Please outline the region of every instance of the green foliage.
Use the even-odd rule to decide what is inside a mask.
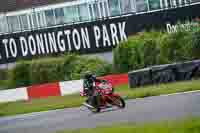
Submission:
[[[161,32],[149,32],[151,33],[146,32],[142,32],[135,36],[129,38],[127,42],[123,42],[122,44],[118,45],[118,47],[114,49],[114,63],[115,69],[116,69],[121,72],[126,72],[133,69],[137,69],[145,67],[156,64],[159,62],[159,56],[158,56],[160,52],[158,43],[159,45],[160,40],[163,35]]]
[[[6,80],[8,76],[7,70],[8,71],[9,70],[4,69],[0,69],[0,80]]]
[[[193,32],[192,36],[191,39],[192,37],[191,42],[191,50],[192,48],[190,55],[191,53],[191,56],[195,59],[196,59],[200,58],[200,31],[196,31],[198,32]]]
[[[127,42],[123,42],[114,49],[114,66],[117,71],[122,72],[127,72],[132,70],[139,69],[153,65],[166,64],[170,63],[179,62],[196,59],[200,59],[200,31],[193,31],[189,32],[185,31],[181,31],[174,33],[169,33],[171,34],[160,32],[153,31],[151,32],[143,32],[129,38]]]
[[[162,37],[160,45],[161,60],[162,59],[165,59],[160,61],[162,62],[159,63],[170,63],[184,61],[190,59],[190,57],[188,53],[190,50],[189,48],[188,50],[191,40],[191,33],[187,32],[175,32],[177,33],[166,34]]]
[[[105,62],[97,58],[82,57],[77,55],[72,54],[69,54],[59,57],[44,58],[40,59],[35,59],[31,61],[19,61],[16,65],[16,66],[12,71],[10,76],[12,80],[11,80],[14,87],[26,86],[28,85],[45,83],[50,82],[54,82],[58,81],[69,80],[80,79],[82,75],[85,71],[90,71],[94,73],[98,76],[101,76],[106,74],[111,73],[112,68],[112,65],[108,64]]]
[[[21,61],[16,63],[16,67],[11,70],[10,74],[9,78],[10,76],[10,83],[14,85],[12,86],[21,86],[30,85],[30,73],[29,75],[30,62]]]
[[[104,62],[105,61],[100,60],[97,58],[91,58],[79,57],[77,60],[71,63],[71,67],[69,67],[73,69],[69,69],[70,73],[71,73],[71,77],[69,78],[74,79],[79,79],[81,78],[83,73],[87,71],[90,71],[94,73],[98,76],[104,75],[108,73],[110,73],[108,72],[112,70],[108,68],[109,66],[110,65]]]
[[[99,66],[96,70],[97,77],[98,76],[103,76],[104,75],[116,73],[116,72],[113,67],[113,64],[109,64],[106,63],[102,64],[102,66]]]
[[[30,76],[30,80],[31,84],[35,84],[48,82],[52,82],[62,80],[64,79],[64,74],[63,76],[64,71],[63,67],[64,63],[64,60],[61,58],[51,58],[53,59],[49,59],[33,60],[31,63],[29,71]]]

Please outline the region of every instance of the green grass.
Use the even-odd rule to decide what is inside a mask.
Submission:
[[[104,127],[100,127],[88,129],[82,129],[69,131],[69,130],[58,132],[59,133],[122,133],[120,132],[127,133],[199,133],[200,131],[200,118],[190,118],[190,119],[171,121],[165,121],[152,123],[138,124],[131,123],[121,124],[117,124],[110,126]]]
[[[59,109],[75,107],[80,106],[84,99],[77,94],[73,95],[58,97],[51,97],[44,99],[37,99],[29,101],[21,101],[5,103],[0,103],[0,116],[6,116],[20,114],[28,113],[33,112],[37,112],[50,110]]]
[[[150,96],[157,96],[163,94],[169,94],[181,92],[185,92],[189,91],[200,90],[200,80],[194,80],[190,81],[185,81],[173,83],[164,84],[156,85],[147,86],[138,88],[134,88],[130,89],[129,90],[128,85],[124,85],[117,88],[116,87],[116,91],[120,93],[122,95],[126,96],[130,99],[138,98],[142,98]]]
[[[77,107],[81,105],[84,100],[84,98],[80,97],[79,94],[73,94],[75,95],[71,95],[60,97],[51,97],[44,99],[37,99],[30,101],[21,101],[5,103],[0,103],[0,116],[4,116],[20,114],[35,112],[51,110],[58,109],[74,107]],[[179,92],[191,91],[196,90],[200,90],[200,80],[191,80],[193,81],[188,81],[173,83],[157,85],[141,87],[139,88],[129,89],[127,85],[120,86],[116,88],[116,92],[117,92],[123,96],[127,96],[128,99],[141,98],[150,96],[154,96],[164,94],[169,94]]]

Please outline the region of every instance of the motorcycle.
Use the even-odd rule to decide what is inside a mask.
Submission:
[[[124,100],[119,94],[115,93],[114,94],[114,89],[111,83],[105,82],[107,83],[101,83],[98,85],[93,86],[95,87],[95,89],[94,94],[98,101],[98,104],[96,106],[92,106],[92,104],[91,103],[87,104],[89,103],[84,103],[82,104],[88,108],[88,109],[94,113],[97,113],[101,111],[102,109],[111,108],[114,106],[118,107],[119,108],[125,108],[126,105]],[[82,96],[85,96],[83,95],[85,94],[81,93]]]

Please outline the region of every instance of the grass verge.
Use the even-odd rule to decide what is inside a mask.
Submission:
[[[75,95],[62,96],[45,98],[46,99],[36,99],[29,101],[21,101],[4,103],[0,103],[0,117],[2,116],[6,116],[19,114],[23,114],[27,113],[45,111],[59,109],[75,107],[80,106],[81,104],[84,100],[85,99],[81,97],[77,94],[73,94]]]
[[[21,101],[5,103],[0,103],[0,117],[2,116],[6,116],[20,114],[35,112],[45,111],[49,110],[60,109],[64,108],[77,107],[81,105],[84,100],[84,98],[80,97],[78,93],[73,95],[69,95],[61,97],[51,97],[44,99],[37,99],[30,101]],[[116,92],[120,93],[122,96],[126,96],[129,98],[127,99],[141,98],[150,96],[154,96],[164,94],[168,94],[180,92],[192,91],[196,90],[200,90],[200,80],[191,80],[193,81],[188,81],[172,83],[157,85],[143,87],[131,89],[129,89],[127,85],[120,86],[116,88]]]
[[[120,132],[127,133],[199,133],[200,131],[200,118],[188,118],[190,119],[171,121],[164,121],[152,123],[140,124],[134,124],[130,123],[122,124],[116,124],[111,126],[103,127],[99,127],[91,129],[82,129],[70,131],[69,130],[58,132],[59,133],[122,133]]]
[[[130,89],[129,90],[128,85],[123,85],[116,88],[116,92],[120,93],[120,94],[128,97],[128,99],[142,98],[150,96],[156,96],[165,94],[169,94],[183,92],[191,91],[200,90],[200,79],[196,80],[186,81],[171,83],[163,84],[147,86],[143,87],[136,88]]]

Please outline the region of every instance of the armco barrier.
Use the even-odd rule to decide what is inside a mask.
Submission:
[[[172,82],[176,80],[176,74],[174,72],[175,69],[173,69],[177,67],[176,64],[166,64],[168,65],[163,65],[155,66],[151,67],[149,73],[150,73],[150,77],[149,77],[151,82],[149,83],[163,83]]]
[[[151,81],[150,70],[149,68],[144,68],[146,69],[142,69],[138,70],[128,73],[128,79],[129,87],[131,88],[143,85],[150,84]]]
[[[0,103],[2,102],[6,102],[22,100],[28,100],[40,98],[45,98],[51,96],[60,96],[67,95],[79,92],[83,89],[83,80],[75,80],[71,81],[68,81],[52,83],[43,84],[39,85],[35,85],[28,87],[13,89],[8,90],[4,90],[0,91]],[[128,75],[126,74],[119,74],[117,75],[109,75],[102,77],[99,78],[104,79],[105,79],[112,83],[115,86],[128,83]]]
[[[171,64],[161,65],[151,67],[139,70],[133,71],[128,73],[129,87],[132,88],[137,87],[142,85],[153,84],[163,83],[170,82],[185,80],[189,80],[195,77],[200,77],[200,60],[195,60],[193,61],[187,61],[189,62]]]

